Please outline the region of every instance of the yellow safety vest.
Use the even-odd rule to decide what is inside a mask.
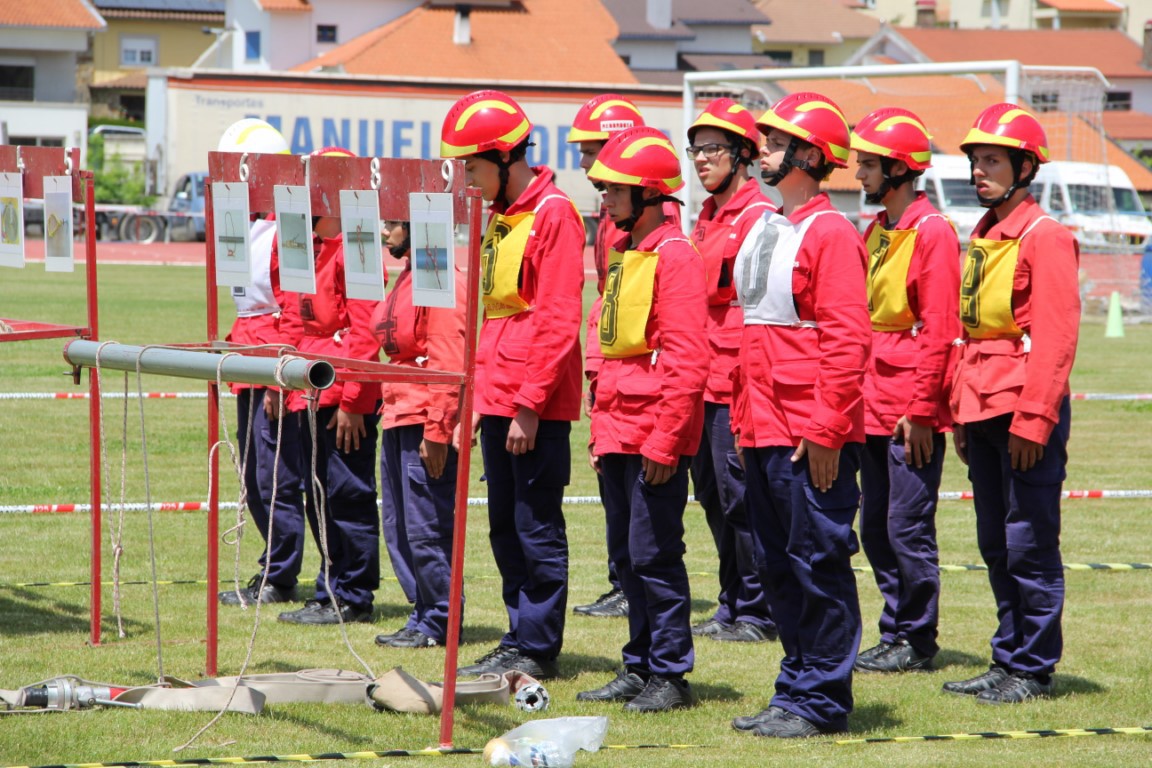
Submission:
[[[960,288],[960,317],[969,337],[976,339],[1020,338],[1024,333],[1015,323],[1012,308],[1013,283],[1019,254],[1020,239],[998,241],[974,237],[970,242],[964,263]]]
[[[529,304],[520,293],[522,264],[529,237],[534,233],[533,225],[536,214],[547,201],[555,198],[564,199],[570,204],[583,228],[583,221],[574,203],[563,195],[554,194],[543,197],[534,210],[514,215],[493,214],[482,242],[481,265],[481,297],[487,318],[500,318],[518,314],[530,308]]]
[[[623,358],[652,352],[647,344],[646,330],[652,307],[655,276],[658,260],[658,252],[627,251],[623,253],[613,250],[608,254],[608,267],[598,329],[601,350],[605,358]]]
[[[907,276],[918,230],[888,230],[876,225],[869,234],[867,245],[870,256],[867,284],[868,294],[868,306],[873,330],[880,332],[895,332],[909,330],[916,326],[917,319],[909,305],[907,290]]]
[[[527,310],[529,305],[520,294],[520,278],[523,259],[528,239],[532,232],[535,210],[509,216],[498,214],[492,216],[482,242],[481,263],[481,290],[486,318],[498,318],[511,316]]]

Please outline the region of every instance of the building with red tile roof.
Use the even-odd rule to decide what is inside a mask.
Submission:
[[[1104,106],[1106,118],[1096,129],[1108,135],[1107,126],[1120,124],[1122,119],[1111,117],[1126,108],[1136,114],[1152,114],[1152,70],[1145,59],[1143,48],[1121,31],[1105,29],[1039,30],[1000,30],[896,28],[884,27],[849,60],[848,64],[875,63],[880,60],[901,63],[951,62],[1015,59],[1027,67],[1083,67],[1098,70],[1107,81]],[[1123,167],[1141,192],[1152,191],[1152,175],[1143,165],[1124,152],[1120,145],[1105,142],[1108,162]],[[1096,162],[1096,158],[1067,156],[1085,151],[1071,148],[1097,146],[1090,138],[1079,136],[1080,131],[1093,130],[1081,120],[1064,122],[1071,136],[1063,158]],[[1125,122],[1129,133],[1124,147],[1143,142],[1152,148],[1152,130],[1143,137],[1132,136],[1130,132],[1152,127],[1148,121],[1132,118]],[[1049,106],[1059,109],[1061,104],[1036,103],[1032,106],[1038,110]],[[1053,128],[1061,126],[1060,120],[1052,120]]]
[[[806,0],[800,3],[793,0],[755,0],[756,5],[770,20],[771,24],[758,24],[753,27],[754,47],[758,52],[766,53],[783,64],[795,66],[820,66],[841,64],[862,44],[874,35],[880,27],[880,21],[868,14],[845,5],[844,0]],[[819,23],[813,23],[813,19],[819,19]]]
[[[85,0],[55,0],[34,3],[27,0],[0,0],[0,28],[49,29],[59,29],[96,31],[104,29],[106,23],[93,6]]]
[[[360,75],[418,76],[432,79],[529,80],[541,82],[579,82],[602,84],[635,84],[637,79],[611,46],[617,35],[617,24],[599,0],[526,0],[504,8],[473,7],[463,24],[458,8],[426,4],[292,69],[296,71],[328,71]]]

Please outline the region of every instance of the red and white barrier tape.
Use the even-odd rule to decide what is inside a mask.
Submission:
[[[0,514],[56,514],[85,513],[91,511],[91,505],[86,503],[72,504],[44,504],[0,506]],[[1152,498],[1152,490],[1067,490],[1062,492],[1062,499],[1141,499]],[[208,510],[208,502],[161,502],[152,504],[153,511],[168,512],[199,512]],[[565,505],[597,505],[601,503],[600,496],[569,496],[562,498]],[[972,491],[948,491],[939,493],[940,501],[972,500]],[[125,511],[146,511],[145,503],[128,503],[124,505]],[[481,497],[469,497],[468,506],[485,506],[488,499]],[[220,502],[219,509],[236,509],[236,502]],[[116,510],[120,506],[116,504],[105,504],[104,510]],[[694,497],[690,496],[688,501],[694,501]]]
[[[88,400],[90,396],[88,392],[76,392],[36,393],[32,392],[18,393],[0,393],[0,400]],[[142,395],[143,399],[203,399],[207,398],[207,392],[147,392]],[[103,392],[103,399],[124,399],[125,395],[123,392]],[[129,399],[138,399],[142,396],[137,392],[130,392],[126,394]],[[221,397],[233,397],[230,392],[222,392]]]
[[[85,400],[89,398],[88,392],[42,392],[0,393],[0,400]],[[1071,400],[1090,401],[1152,401],[1152,393],[1074,393],[1070,395]],[[206,392],[147,392],[142,395],[147,399],[202,399],[206,397]],[[110,399],[123,398],[125,394],[116,392],[105,392],[103,396]],[[137,398],[138,394],[130,391],[128,398]],[[225,396],[230,396],[230,393],[221,393]]]

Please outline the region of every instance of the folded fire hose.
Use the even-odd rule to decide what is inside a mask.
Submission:
[[[14,690],[0,690],[0,714],[78,710],[100,706],[155,710],[196,711],[229,711],[260,715],[265,704],[304,703],[370,703],[378,710],[432,714],[440,713],[443,703],[443,684],[421,682],[398,667],[375,680],[355,672],[331,669],[313,669],[290,673],[267,674],[188,681],[166,676],[162,683],[143,686],[125,686],[89,681],[70,675],[53,678]],[[517,705],[524,709],[541,710],[547,706],[547,693],[534,678],[512,670],[504,674],[485,674],[474,680],[457,681],[456,704],[491,703],[507,704],[515,697]]]

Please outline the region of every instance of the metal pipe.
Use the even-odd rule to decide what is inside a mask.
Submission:
[[[215,353],[136,346],[80,340],[74,340],[65,345],[64,360],[75,366],[96,367],[98,361],[101,367],[117,370],[214,381],[219,377],[225,381],[271,387],[280,386],[290,390],[327,389],[335,382],[335,370],[331,363],[323,360],[308,360],[292,357],[282,362],[281,358],[234,355],[223,356]],[[278,381],[276,371],[279,366],[282,382]]]

